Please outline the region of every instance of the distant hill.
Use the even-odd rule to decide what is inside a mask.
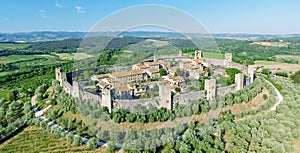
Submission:
[[[90,36],[116,36],[120,37],[124,36],[143,37],[154,37],[177,38],[182,38],[185,36],[184,35],[180,33],[170,32],[154,32],[144,31],[122,32],[97,32],[93,33],[81,32],[76,32],[54,31],[40,31],[38,32],[29,32],[7,33],[0,33],[0,42],[32,42],[49,41],[69,39],[73,39],[84,38],[87,34]],[[272,39],[293,40],[300,40],[300,34],[273,35],[271,34],[213,34],[211,35],[215,38],[227,39],[248,40],[265,40]]]

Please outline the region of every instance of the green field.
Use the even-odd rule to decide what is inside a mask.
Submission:
[[[5,100],[7,97],[7,93],[3,91],[0,90],[0,99],[4,98]]]
[[[220,53],[210,52],[203,52],[203,56],[207,58],[211,58],[222,59],[224,58],[224,55]]]
[[[51,55],[12,55],[10,56],[4,56],[0,57],[0,63],[4,63],[4,64],[16,62],[20,61],[24,61],[40,58],[46,58],[50,56]]]
[[[0,43],[0,49],[11,49],[24,48],[28,46],[30,45],[25,43],[23,44],[24,43],[19,44],[5,43]]]

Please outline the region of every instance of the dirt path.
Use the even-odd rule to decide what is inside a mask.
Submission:
[[[275,91],[278,98],[278,100],[276,104],[269,110],[268,109],[267,113],[271,111],[275,111],[278,105],[283,101],[283,97],[280,92],[279,92],[277,88],[275,88],[273,84],[267,80],[266,79],[267,83],[268,83],[273,87]]]

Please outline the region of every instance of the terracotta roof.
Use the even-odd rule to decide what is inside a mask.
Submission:
[[[115,87],[115,90],[118,91],[129,91],[133,89],[131,89],[127,86],[122,86],[120,87]]]
[[[199,74],[204,74],[206,72],[202,70],[197,70],[196,73]]]
[[[180,88],[181,89],[183,87],[175,85],[174,84],[173,88]]]
[[[194,67],[188,64],[189,65],[185,65],[184,68],[185,69],[194,69]]]
[[[143,64],[150,66],[160,65],[160,63],[158,62],[146,62]]]
[[[108,82],[112,82],[112,78],[108,77],[110,78],[105,78]]]
[[[146,70],[152,73],[159,73],[159,69],[148,69]]]
[[[99,80],[98,85],[102,88],[107,87],[105,86],[110,85],[108,83],[102,80]]]
[[[143,64],[139,64],[139,65],[136,66],[140,68],[141,69],[145,69],[149,67]]]
[[[206,61],[205,59],[194,59],[193,61],[197,62],[195,63],[200,63]]]
[[[171,79],[178,82],[184,82],[185,81],[184,78],[183,78],[180,76],[175,76],[171,78],[169,79]]]
[[[122,77],[127,76],[138,75],[143,73],[143,71],[139,70],[133,70],[129,71],[125,71],[117,72],[112,73],[112,76],[117,77]]]
[[[91,80],[97,80],[105,78],[109,78],[109,74],[99,74],[101,75],[96,75],[91,77]]]
[[[173,68],[169,67],[168,70],[172,72],[176,72],[177,71]]]
[[[170,82],[167,80],[163,80],[162,83],[167,84]]]
[[[115,72],[111,74],[111,75],[115,77],[119,77],[128,76],[129,74],[130,73],[126,71],[123,71],[119,72]]]

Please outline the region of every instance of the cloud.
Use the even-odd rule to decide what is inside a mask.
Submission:
[[[56,0],[55,6],[59,8],[62,8],[63,7],[63,3],[61,1],[61,3],[57,1]]]
[[[41,9],[39,11],[39,15],[44,19],[46,19],[47,18],[46,11],[47,10]]]
[[[85,12],[82,6],[76,6],[75,8],[78,14],[79,13],[84,13]]]

